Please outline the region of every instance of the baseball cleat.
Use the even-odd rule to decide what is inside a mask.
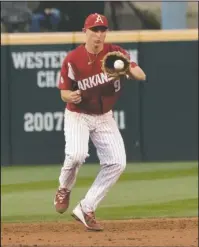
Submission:
[[[65,188],[60,188],[62,189],[58,189],[55,196],[54,202],[55,208],[57,212],[62,214],[63,213],[68,209],[69,205],[70,195],[70,191]]]
[[[84,213],[82,209],[81,204],[78,204],[74,210],[73,210],[71,215],[78,221],[82,222],[86,227],[88,230],[95,231],[103,231],[103,229],[97,221],[96,221],[94,212],[86,213]]]

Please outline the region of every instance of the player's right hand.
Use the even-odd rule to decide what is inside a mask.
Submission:
[[[81,92],[80,90],[77,90],[72,92],[71,91],[68,102],[71,103],[78,104],[82,101]]]

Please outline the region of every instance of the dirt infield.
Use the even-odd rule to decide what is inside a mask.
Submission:
[[[102,221],[102,225],[106,228],[103,232],[90,232],[86,230],[83,225],[77,222],[65,222],[33,223],[29,224],[25,223],[2,223],[1,246],[33,246],[37,247],[44,246],[75,246],[79,247],[84,246],[149,246],[156,246],[181,246],[194,247],[198,246],[198,218],[178,218],[174,219],[153,219],[109,221]]]

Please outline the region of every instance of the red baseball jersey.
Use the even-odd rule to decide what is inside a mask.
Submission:
[[[79,104],[67,103],[66,108],[72,111],[85,113],[90,114],[102,114],[107,112],[111,110],[117,101],[121,93],[122,88],[124,84],[119,80],[115,80],[109,81],[107,75],[103,72],[101,68],[102,62],[103,57],[109,52],[114,51],[119,51],[126,55],[128,55],[126,51],[119,46],[110,44],[104,44],[103,50],[97,55],[88,53],[84,44],[79,46],[68,54],[64,60],[62,65],[60,79],[58,86],[60,90],[71,90],[73,91],[79,89],[81,92],[82,100]],[[138,65],[131,61],[131,66],[134,67]]]

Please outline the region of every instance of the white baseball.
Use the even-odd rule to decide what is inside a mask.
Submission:
[[[118,70],[122,70],[124,67],[124,62],[121,60],[116,60],[114,63],[114,68]]]

